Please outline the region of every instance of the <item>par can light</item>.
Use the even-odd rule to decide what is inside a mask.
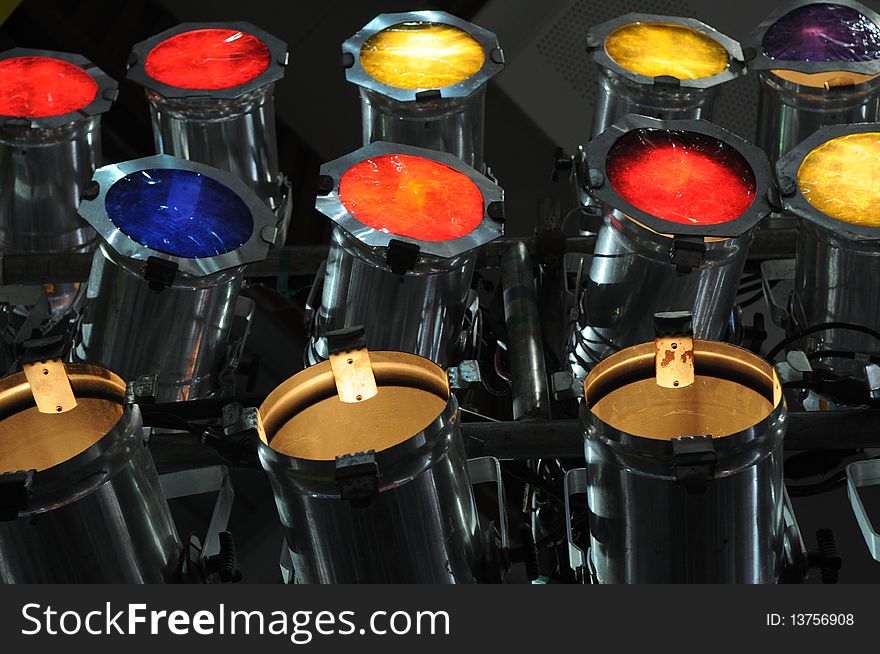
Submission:
[[[666,119],[711,118],[718,87],[744,73],[743,55],[738,43],[702,22],[687,18],[631,13],[593,27],[587,37],[588,48],[599,70],[599,95],[593,118],[591,136],[597,136],[622,117],[631,113]]]
[[[326,332],[363,325],[370,349],[404,351],[422,356],[445,366],[454,365],[462,349],[461,337],[478,247],[502,235],[503,189],[450,154],[388,143],[375,143],[322,166],[317,209],[335,223],[323,283],[322,297],[313,324],[307,360],[313,363],[327,358]]]
[[[242,178],[278,216],[279,244],[284,242],[290,215],[290,185],[279,169],[275,123],[274,86],[283,76],[288,56],[286,44],[248,22],[183,23],[135,45],[129,59],[127,78],[145,87],[152,118],[153,133],[157,151],[230,171]]]
[[[781,385],[772,366],[756,355],[727,344],[693,339],[689,334],[669,332],[656,340],[620,350],[593,368],[585,383],[581,419],[585,434],[586,476],[590,526],[589,563],[599,583],[775,583],[780,579],[785,559],[784,491],[782,469],[782,449],[786,412]],[[673,380],[663,379],[674,368]]]
[[[825,322],[844,322],[876,329],[880,322],[880,294],[876,285],[868,282],[875,277],[880,255],[880,123],[830,126],[818,131],[792,150],[776,164],[784,208],[799,219],[794,291],[789,304],[791,326],[794,332]],[[812,353],[832,351],[872,355],[880,354],[880,344],[870,336],[850,330],[833,329],[808,336],[798,347]],[[856,358],[823,357],[816,362],[845,374],[864,374],[863,364]]]
[[[693,327],[696,337],[716,340],[724,336],[755,225],[771,211],[766,195],[772,182],[771,170],[764,153],[725,130],[705,121],[664,121],[631,114],[592,141],[586,151],[592,198],[604,203],[605,213],[588,273],[580,285],[577,324],[573,326],[568,358],[576,378],[581,380],[592,366],[610,353],[649,340],[653,334],[652,317],[656,312],[684,310],[693,313]]]
[[[155,583],[175,580],[183,547],[178,536],[150,454],[145,445],[141,415],[137,406],[126,402],[126,385],[116,374],[94,365],[63,363],[58,359],[25,363],[24,370],[0,380],[0,560],[0,581],[7,583]]]
[[[94,233],[76,214],[80,195],[96,166],[101,164],[101,115],[109,109],[117,94],[117,83],[85,58],[74,54],[17,48],[0,54],[0,252],[12,254],[44,254],[86,251],[94,241]],[[64,310],[73,298],[75,286],[56,283],[48,293],[52,307],[57,310]]]
[[[100,237],[88,284],[86,302],[73,354],[76,360],[101,363],[129,380],[148,375],[157,375],[159,402],[201,398],[216,390],[228,356],[229,337],[245,265],[264,259],[275,236],[275,216],[250,187],[231,173],[163,154],[99,168],[79,210]]]
[[[273,391],[259,409],[262,423],[259,457],[272,485],[297,583],[472,583],[480,575],[481,545],[479,525],[460,428],[459,410],[444,370],[419,356],[396,352],[369,352],[361,347],[336,351],[330,358],[295,375]]]
[[[747,38],[747,48],[750,55],[749,68],[759,72],[760,87],[757,144],[765,150],[773,163],[818,129],[827,125],[877,121],[880,110],[880,15],[855,1],[816,2],[795,0],[779,6]]]
[[[377,141],[391,142],[449,152],[474,168],[481,169],[483,162],[484,114],[485,85],[504,65],[503,53],[494,34],[444,12],[433,10],[379,15],[343,44],[343,62],[346,69],[346,79],[360,87],[364,145]]]

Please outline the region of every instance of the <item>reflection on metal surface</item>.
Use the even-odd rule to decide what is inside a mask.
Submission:
[[[880,27],[855,8],[833,3],[812,3],[794,8],[779,19],[764,33],[762,44],[764,53],[772,59],[814,62],[859,62],[880,59]]]
[[[170,86],[186,89],[218,90],[239,86],[256,78],[266,70],[271,60],[271,53],[265,43],[255,36],[238,30],[213,28],[188,31],[173,36],[156,45],[147,55],[145,66],[147,74],[154,79]]]
[[[828,216],[848,223],[880,227],[880,188],[877,183],[880,178],[880,132],[864,132],[839,137],[825,142],[807,155],[798,169],[797,180],[800,192],[811,205]]]
[[[823,89],[828,91],[834,88],[842,88],[862,84],[878,78],[880,75],[874,75],[845,71],[836,71],[809,73],[790,70],[775,69],[770,71],[774,75],[787,82],[797,85],[813,88]]]
[[[605,51],[616,63],[635,73],[649,77],[669,76],[679,79],[695,79],[713,76],[725,70],[730,62],[727,50],[708,35],[689,26],[666,23],[645,22],[628,24],[615,30],[605,39]]]
[[[0,115],[5,116],[35,118],[61,115],[80,110],[93,101],[99,89],[95,80],[79,66],[60,59],[36,56],[23,56],[0,61]]]
[[[360,56],[362,65],[366,72],[378,81],[393,87],[408,89],[435,89],[454,85],[468,79],[482,68],[485,56],[483,46],[465,31],[455,26],[428,22],[407,22],[391,26],[370,37],[362,46]]]
[[[78,405],[63,363],[59,358],[35,363],[24,363],[22,367],[38,409],[42,413],[63,413],[73,409]]]
[[[443,371],[426,360],[396,352],[370,352],[372,369],[378,389],[373,399],[350,403],[343,401],[338,394],[338,384],[330,362],[322,362],[299,373],[277,388],[261,407],[264,428],[271,438],[267,443],[274,450],[286,455],[311,460],[333,460],[338,456],[354,452],[374,450],[379,452],[398,444],[424,429],[441,413],[449,397],[448,382]]]
[[[391,234],[429,241],[446,241],[465,236],[474,230],[483,220],[483,198],[477,186],[465,175],[431,159],[402,154],[391,154],[367,159],[353,166],[342,176],[339,186],[339,198],[350,214],[369,227]]]
[[[640,210],[663,219],[682,224],[711,225],[736,219],[748,209],[755,196],[755,176],[745,159],[731,146],[716,138],[692,132],[660,129],[637,129],[622,136],[609,151],[607,161],[607,177],[616,191],[628,202]]]

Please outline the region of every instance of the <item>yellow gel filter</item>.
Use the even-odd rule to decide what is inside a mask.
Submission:
[[[483,46],[473,37],[459,28],[445,24],[422,22],[408,22],[391,26],[370,37],[361,47],[360,62],[365,71],[377,81],[392,87],[408,89],[434,89],[452,86],[469,78],[483,67],[485,56]]]
[[[880,145],[880,132],[867,132],[848,135],[829,140],[813,150],[806,156],[797,173],[797,184],[804,198],[814,207],[829,217],[852,224],[880,227]]]
[[[609,57],[622,67],[634,73],[650,77],[669,76],[682,80],[690,80],[714,76],[727,69],[729,62],[728,53],[722,45],[699,30],[686,26],[662,23],[631,23],[618,28],[606,37],[605,50]]]

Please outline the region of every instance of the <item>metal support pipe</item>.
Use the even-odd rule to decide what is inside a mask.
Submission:
[[[549,394],[540,320],[538,310],[532,260],[525,242],[518,242],[507,249],[501,257],[501,278],[509,360],[512,374],[513,415],[515,420],[549,417]]]

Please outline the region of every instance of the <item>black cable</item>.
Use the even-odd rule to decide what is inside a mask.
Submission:
[[[814,495],[829,491],[834,489],[846,482],[847,477],[845,472],[841,472],[813,484],[793,484],[786,482],[786,486],[789,496],[794,497],[802,497]]]
[[[765,358],[772,361],[785,347],[813,333],[834,329],[845,329],[865,334],[880,341],[880,333],[870,328],[860,325],[844,322],[834,322],[834,321],[819,324],[809,327],[783,339],[772,348],[765,356]]]
[[[760,300],[764,297],[763,291],[758,291],[758,292],[740,302],[736,302],[741,308],[745,308],[751,305]]]

